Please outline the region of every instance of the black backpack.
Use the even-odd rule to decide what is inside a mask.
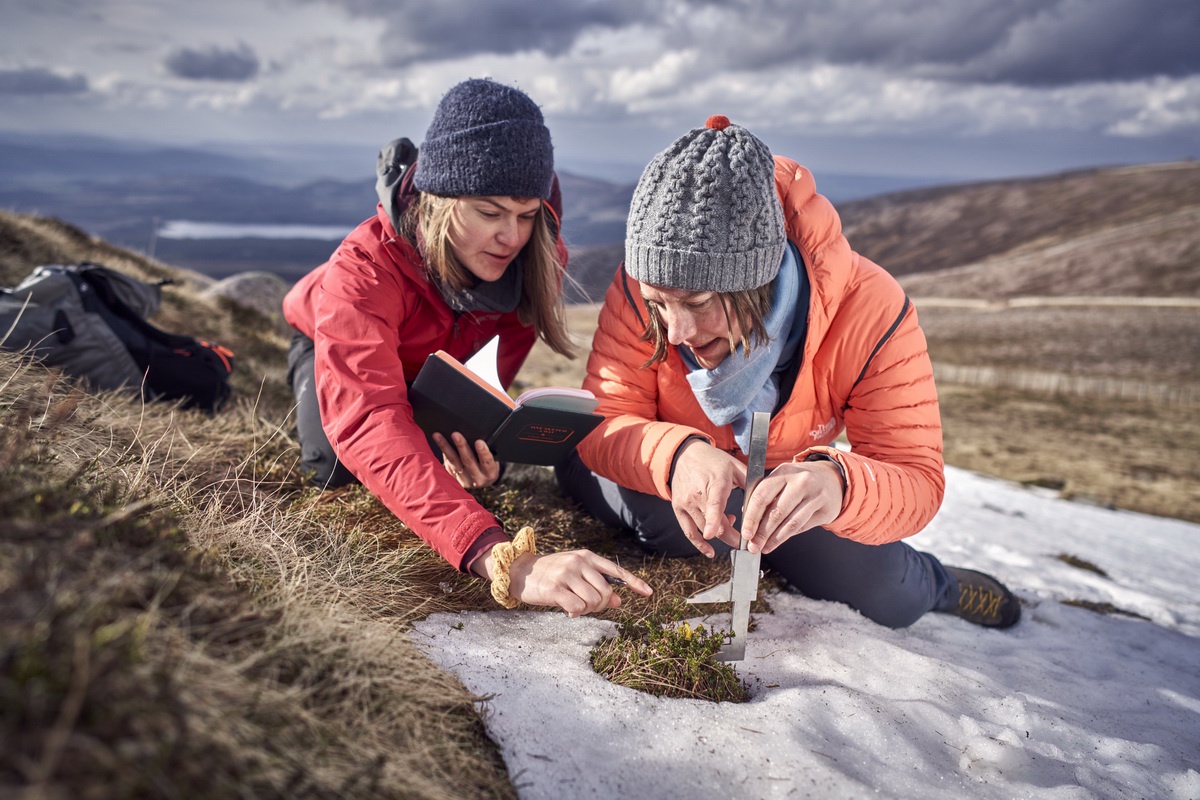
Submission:
[[[40,266],[14,289],[0,289],[0,348],[30,352],[33,356],[101,390],[137,387],[145,400],[180,401],[182,407],[214,412],[222,407],[232,393],[228,382],[235,365],[234,353],[220,345],[161,330],[145,320],[160,306],[162,285],[171,282],[147,283],[95,263],[87,263]]]

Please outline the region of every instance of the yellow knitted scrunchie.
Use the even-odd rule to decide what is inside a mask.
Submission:
[[[518,556],[526,554],[536,554],[536,543],[534,529],[527,525],[517,533],[512,542],[505,542],[495,545],[491,550],[494,574],[491,585],[491,593],[496,602],[508,609],[516,607],[519,601],[510,595],[510,567]]]

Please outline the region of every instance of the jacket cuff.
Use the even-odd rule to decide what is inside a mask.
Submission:
[[[511,540],[499,526],[493,526],[483,531],[465,552],[462,562],[462,572],[479,577],[484,577],[473,572],[474,563],[486,554],[494,545]]]
[[[672,484],[677,462],[685,446],[692,441],[697,441],[708,442],[708,439],[699,435],[690,435],[681,442],[673,454],[667,480],[668,486]]]
[[[822,461],[832,462],[837,468],[841,480],[844,494],[848,489],[848,482],[845,467],[838,459],[826,453],[818,452],[809,454],[804,460],[805,462]]]

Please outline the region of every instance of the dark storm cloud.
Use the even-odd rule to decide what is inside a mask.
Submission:
[[[1179,77],[1200,73],[1200,4],[1189,0],[933,0],[815,0],[801,5],[783,0],[743,0],[731,6],[727,24],[717,29],[687,22],[664,35],[671,46],[698,46],[727,66],[752,69],[783,64],[811,65],[821,63],[878,67],[909,76],[1047,87],[1085,82],[1135,80],[1160,75]],[[707,0],[690,0],[689,5],[698,10],[712,6]]]
[[[87,92],[90,86],[84,76],[76,74],[64,76],[44,68],[23,68],[25,69],[0,70],[0,94],[11,95],[48,95],[77,94]]]
[[[547,2],[543,0],[452,0],[396,2],[392,0],[340,0],[341,5],[356,15],[386,19],[385,57],[391,65],[400,65],[422,59],[435,60],[466,57],[479,54],[506,55],[523,52],[539,52],[554,56],[568,51],[584,31],[594,28],[620,29],[641,22],[653,22],[658,16],[659,0],[584,0],[580,2]]]
[[[354,15],[380,20],[386,26],[385,59],[392,65],[476,55],[540,52],[554,57],[568,51],[588,29],[629,30],[642,25],[657,31],[665,50],[692,49],[703,53],[708,69],[756,69],[783,65],[810,66],[823,63],[881,68],[899,75],[965,82],[1003,83],[1043,87],[1098,81],[1129,81],[1163,75],[1176,78],[1200,73],[1200,3],[1191,0],[813,0],[579,0],[570,3],[528,0],[336,0]]]
[[[260,62],[254,51],[244,44],[240,44],[237,48],[226,49],[215,47],[204,50],[185,48],[178,49],[169,54],[165,60],[166,67],[173,74],[182,78],[198,80],[243,81],[254,77],[259,72]]]
[[[966,70],[967,77],[1029,85],[1057,85],[1093,81],[1124,81],[1160,76],[1183,77],[1200,73],[1200,4],[1187,0],[1074,0],[1056,3],[1015,23],[1004,40]]]

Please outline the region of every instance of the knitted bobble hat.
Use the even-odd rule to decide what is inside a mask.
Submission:
[[[759,287],[776,278],[786,245],[782,206],[775,189],[773,157],[768,148],[750,132],[719,115],[710,117],[704,126],[683,135],[651,160],[645,169],[634,192],[627,223],[625,251],[625,270],[639,282],[690,291],[739,291]]]
[[[414,186],[417,190],[447,197],[468,196],[495,196],[548,199],[553,177],[553,149],[550,136],[539,107],[522,91],[488,79],[469,79],[451,88],[440,101],[419,151]]]

